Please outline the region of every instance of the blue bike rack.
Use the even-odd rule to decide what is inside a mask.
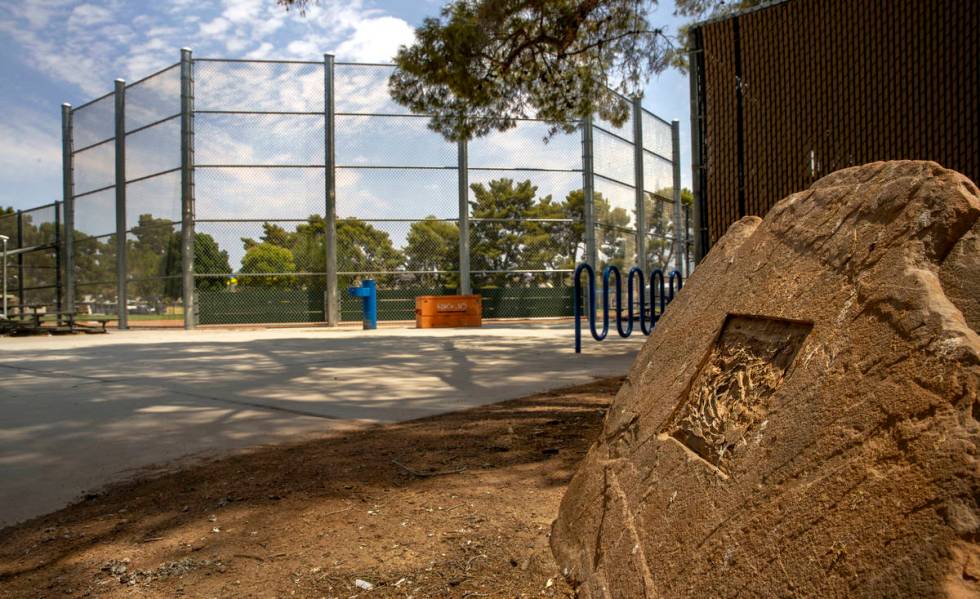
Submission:
[[[597,329],[596,285],[594,269],[588,263],[581,263],[576,268],[574,274],[574,288],[573,309],[575,324],[575,353],[581,353],[581,336],[582,292],[581,275],[583,271],[587,274],[589,297],[587,316],[592,337],[600,342],[607,337],[609,330],[610,309],[609,304],[610,278],[615,278],[616,319],[617,334],[625,338],[631,336],[636,316],[633,305],[635,282],[638,281],[639,324],[641,332],[646,336],[650,335],[668,305],[683,286],[683,276],[679,271],[673,270],[668,274],[666,285],[663,270],[656,269],[650,273],[649,297],[650,303],[649,315],[647,308],[647,286],[643,271],[638,267],[631,267],[627,277],[627,317],[625,326],[623,322],[622,279],[619,269],[612,265],[606,266],[602,273],[603,290],[602,295],[603,322],[601,333]],[[656,311],[656,302],[658,289],[660,309]]]
[[[358,297],[362,298],[363,315],[363,330],[372,330],[377,329],[377,294],[376,281],[368,279],[361,282],[361,287],[352,287],[348,288],[349,294],[353,297]]]

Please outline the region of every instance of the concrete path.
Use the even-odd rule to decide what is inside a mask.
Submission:
[[[490,403],[626,372],[644,338],[610,339],[600,345],[589,340],[582,356],[573,354],[570,324],[493,326],[471,330],[418,330],[411,328],[384,328],[377,331],[310,329],[170,331],[122,331],[101,335],[19,338],[0,338],[0,527],[58,509],[84,493],[139,473],[142,469],[190,456],[211,456],[246,447],[296,439],[369,422],[395,422]]]

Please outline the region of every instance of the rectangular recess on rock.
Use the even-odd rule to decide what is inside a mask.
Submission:
[[[812,327],[812,323],[757,316],[728,314],[719,335],[704,362],[692,379],[683,400],[668,420],[663,432],[676,440],[727,475],[733,452],[767,421],[771,398],[779,387]]]

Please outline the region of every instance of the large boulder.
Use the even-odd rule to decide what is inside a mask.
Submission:
[[[571,482],[552,530],[551,545],[561,569],[583,597],[888,596],[980,596],[980,337],[980,194],[969,179],[931,162],[879,162],[839,171],[778,203],[765,218],[747,217],[734,224],[697,269],[644,346],[609,411],[602,432]]]

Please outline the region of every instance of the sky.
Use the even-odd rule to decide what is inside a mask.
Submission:
[[[303,15],[277,6],[274,0],[0,0],[0,140],[0,206],[26,208],[61,200],[61,103],[77,105],[110,92],[115,78],[134,81],[178,61],[180,47],[192,47],[195,57],[321,60],[324,53],[334,53],[339,61],[364,62],[388,62],[400,45],[413,42],[413,29],[427,16],[436,16],[443,0],[321,0]],[[666,120],[681,120],[682,181],[690,187],[689,94],[686,75],[670,70],[651,79],[645,89],[644,106]],[[674,30],[680,21],[672,15],[672,2],[657,7],[652,23]]]

